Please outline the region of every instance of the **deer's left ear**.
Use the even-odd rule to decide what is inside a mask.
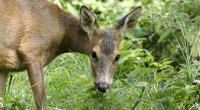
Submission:
[[[119,20],[117,25],[117,29],[124,31],[124,30],[128,30],[132,28],[136,25],[138,19],[141,13],[142,8],[143,7],[139,6],[137,7],[124,17],[120,20]]]
[[[98,29],[98,25],[96,19],[96,18],[92,12],[85,6],[82,6],[80,10],[80,20],[82,29],[84,30],[89,34],[93,33],[96,29],[97,27]]]

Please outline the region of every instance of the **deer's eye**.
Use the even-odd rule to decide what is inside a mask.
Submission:
[[[116,62],[120,59],[120,55],[117,55],[114,60],[114,62]]]
[[[96,52],[92,51],[91,54],[91,56],[92,58],[97,60],[97,57]]]

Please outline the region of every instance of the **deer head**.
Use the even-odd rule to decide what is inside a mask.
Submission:
[[[96,91],[104,93],[111,88],[112,82],[113,82],[113,78],[115,71],[116,65],[120,57],[119,51],[119,47],[121,39],[121,33],[124,31],[129,30],[135,26],[138,19],[140,15],[142,9],[141,5],[130,12],[120,20],[119,20],[117,25],[115,27],[111,28],[101,29],[98,24],[96,18],[92,12],[85,6],[82,6],[80,12],[80,20],[82,29],[87,32],[92,48],[90,58],[94,81],[96,87]]]

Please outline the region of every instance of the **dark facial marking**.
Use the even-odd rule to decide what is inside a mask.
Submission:
[[[106,71],[108,68],[109,61],[105,56],[100,59],[99,60],[98,66],[100,70],[98,71],[103,74],[100,75],[105,75]]]
[[[101,49],[102,53],[106,54],[104,55],[109,55],[113,53],[115,46],[113,36],[113,31],[110,29],[105,29],[104,32],[104,37],[101,43]]]

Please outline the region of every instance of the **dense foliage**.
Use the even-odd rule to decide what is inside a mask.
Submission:
[[[121,56],[116,73],[114,83],[111,91],[104,95],[96,94],[94,87],[89,65],[89,59],[87,56],[78,54],[65,54],[59,57],[55,60],[45,69],[46,71],[45,80],[47,96],[50,110],[123,110],[129,110],[133,109],[140,110],[200,110],[200,84],[195,85],[191,84],[193,80],[200,80],[200,62],[198,61],[200,53],[200,0],[116,0],[50,0],[60,7],[78,17],[80,7],[84,4],[93,10],[98,19],[98,23],[103,27],[110,27],[115,26],[117,20],[126,14],[130,9],[139,5],[143,6],[142,14],[138,23],[134,29],[129,33],[123,35],[123,40],[120,47]],[[9,81],[5,97],[5,104],[3,110],[17,110],[34,109],[34,104],[32,94],[26,74],[13,74]]]

